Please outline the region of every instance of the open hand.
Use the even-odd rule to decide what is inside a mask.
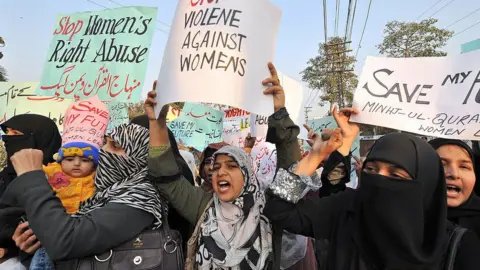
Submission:
[[[360,129],[359,125],[356,123],[350,122],[350,119],[351,115],[355,115],[359,113],[357,109],[351,108],[342,108],[338,113],[338,109],[336,105],[332,112],[334,118],[341,130],[344,139],[355,139],[359,133]]]
[[[43,168],[43,153],[41,150],[33,149],[24,149],[15,153],[10,159],[18,177],[26,173],[33,171],[42,170]]]
[[[276,112],[285,107],[285,95],[283,87],[280,85],[280,81],[275,66],[270,62],[269,61],[268,66],[271,75],[272,76],[262,81],[263,86],[268,86],[266,90],[264,90],[264,94],[267,95],[273,95],[274,105],[274,111]]]

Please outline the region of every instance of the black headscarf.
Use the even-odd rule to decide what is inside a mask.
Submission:
[[[434,149],[423,140],[414,136],[400,133],[393,133],[384,136],[375,143],[367,157],[364,164],[370,161],[381,161],[393,164],[407,171],[413,180],[405,180],[388,177],[377,174],[362,173],[357,195],[358,211],[355,238],[359,245],[359,250],[368,264],[373,264],[379,269],[439,269],[447,244],[447,219],[446,186],[443,167],[439,158]]]
[[[60,148],[62,139],[55,122],[49,118],[44,116],[32,114],[25,114],[12,117],[12,118],[0,125],[0,128],[6,133],[8,127],[19,131],[23,133],[23,135],[3,135],[2,140],[4,141],[8,157],[21,150],[31,148],[41,150],[43,153],[43,164],[46,165],[50,162],[54,161],[53,156]],[[10,160],[8,159],[7,167],[2,171],[0,176],[2,184],[0,187],[0,197],[4,191],[11,181],[16,178],[16,173]]]
[[[191,170],[187,163],[183,158],[180,153],[175,137],[173,133],[170,129],[168,129],[168,133],[170,145],[175,157],[177,165],[179,166],[182,172],[182,174],[193,186],[194,184],[194,178]],[[130,122],[144,127],[148,129],[149,129],[149,120],[147,116],[145,115],[135,117]]]
[[[322,187],[318,191],[320,197],[325,197],[339,192],[345,190],[347,184],[350,180],[351,162],[350,164],[351,155],[346,156],[346,157],[337,151],[334,151],[328,158],[325,162],[323,166],[323,170],[321,174]],[[344,172],[345,172],[345,176],[341,178],[337,184],[332,184],[329,178],[329,174],[337,167],[341,164],[343,164]]]
[[[54,121],[47,117],[40,115],[30,114],[16,115],[2,124],[0,126],[5,133],[7,128],[11,128],[21,132],[25,135],[19,135],[11,136],[5,135],[1,137],[5,141],[7,152],[9,155],[26,148],[34,148],[42,151],[44,155],[43,164],[46,165],[50,162],[54,161],[53,156],[60,148],[62,139],[57,126]]]
[[[480,238],[480,198],[473,191],[471,195],[464,203],[457,207],[448,207],[448,219],[453,222],[463,227],[471,230],[477,233]],[[446,139],[437,139],[428,142],[436,149],[446,145],[452,145],[457,146],[467,151],[471,159],[473,164],[475,165],[475,155],[472,149],[465,142],[458,140]],[[476,175],[477,177],[479,172],[475,170]],[[475,186],[478,182],[477,180]]]

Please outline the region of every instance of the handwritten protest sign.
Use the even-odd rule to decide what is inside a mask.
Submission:
[[[35,91],[38,84],[37,82],[22,82],[18,83],[12,82],[0,82],[0,123],[4,122],[16,115],[25,114],[37,114],[49,117],[56,123],[61,132],[63,129],[63,124],[66,110],[72,102],[72,100],[54,96],[55,97],[36,96]]]
[[[62,145],[71,142],[84,142],[93,145],[99,149],[103,147],[105,134],[110,117],[108,107],[99,100],[97,96],[71,104],[67,111],[64,123],[64,127],[62,137]]]
[[[243,139],[247,136],[250,131],[250,113],[246,111],[237,108],[233,108],[225,111],[225,115],[223,123],[223,141],[229,144],[234,146],[243,147]]]
[[[277,166],[277,152],[274,144],[264,142],[260,142],[253,148],[251,152],[251,156],[254,161],[254,165],[255,172],[259,181],[261,191],[264,190],[273,182]]]
[[[176,140],[182,140],[184,143],[184,145],[191,146],[186,144],[186,142],[189,143],[194,139],[195,131],[195,122],[189,120],[178,118],[169,123],[169,129],[172,131],[175,136]]]
[[[339,128],[333,116],[328,116],[321,118],[307,121],[307,125],[315,131],[316,133],[321,134],[324,129],[330,129]],[[357,186],[358,182],[353,163],[355,163],[355,161],[352,157],[351,161],[352,165],[350,175],[350,182],[346,185],[353,188]],[[353,143],[351,149],[352,155],[357,156],[355,157],[360,157],[360,138],[358,135]],[[303,149],[309,152],[311,149],[306,142]]]
[[[176,13],[163,59],[157,87],[157,94],[158,104],[164,104],[181,101],[194,102],[207,102],[228,105],[264,115],[269,115],[273,113],[272,98],[263,95],[262,80],[269,76],[267,63],[273,60],[275,39],[281,16],[281,11],[267,0],[257,0],[225,1],[215,0],[213,1],[178,1]],[[157,106],[158,113],[162,106]]]
[[[108,123],[107,132],[111,132],[113,128],[114,128],[123,124],[125,124],[129,123],[128,106],[128,104],[119,102],[111,101],[113,102],[104,102],[107,106],[110,113],[110,118]]]
[[[351,118],[355,122],[393,128],[428,136],[472,140],[480,140],[480,68],[477,64],[480,60],[480,51],[448,57],[412,58],[387,58],[367,57],[354,97],[353,106],[359,110],[360,114]]]
[[[134,102],[139,101],[146,71],[149,51],[155,27],[157,14],[157,8],[145,7],[125,7],[116,9],[78,13],[58,16],[53,32],[53,38],[50,45],[40,84],[36,93],[43,96],[60,96],[78,100],[98,95],[101,100],[112,100]]]
[[[179,108],[175,108],[171,106],[169,106],[169,108],[166,119],[167,121],[167,123],[169,123],[176,119],[180,116],[181,112],[181,109]]]
[[[195,148],[198,150],[203,150],[207,144],[221,142],[223,138],[222,133],[224,113],[202,105],[190,103],[185,103],[180,116],[169,125],[172,131],[177,130],[177,139],[182,139],[185,146],[190,146]]]

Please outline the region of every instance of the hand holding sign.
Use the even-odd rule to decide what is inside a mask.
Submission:
[[[314,147],[313,146],[316,140],[318,140],[320,136],[310,127],[306,124],[303,125],[307,132],[308,132],[307,137],[308,138],[307,143],[308,143],[310,147]]]
[[[145,115],[147,115],[148,119],[151,120],[156,120],[155,109],[156,103],[157,105],[156,96],[157,96],[156,91],[156,87],[157,81],[155,80],[153,84],[153,86],[152,90],[148,92],[147,98],[145,101],[144,105]]]
[[[351,122],[350,119],[351,115],[355,115],[359,113],[357,109],[351,108],[342,108],[338,113],[338,109],[336,105],[332,112],[334,118],[338,125],[341,129],[344,139],[347,139],[354,140],[355,138],[358,134],[360,130],[359,124]]]
[[[342,146],[343,142],[343,137],[341,133],[341,129],[337,128],[332,135],[329,140],[325,142],[321,140],[320,136],[317,135],[313,145],[312,148],[312,152],[320,154],[322,156],[327,156]]]
[[[156,90],[157,80],[155,80],[153,84],[153,86],[152,90],[148,93],[147,98],[144,104],[144,109],[147,116],[149,120],[156,120],[157,116],[155,114],[155,107],[157,104],[156,97],[157,95]],[[162,107],[162,108],[158,116],[159,121],[160,121],[164,120],[166,123],[166,117],[168,113],[169,105],[167,104]]]
[[[250,133],[249,132],[245,139],[244,146],[244,148],[252,149],[255,145],[256,141],[256,137],[252,137]]]
[[[270,62],[268,64],[269,72],[270,70],[271,77],[268,78],[262,81],[263,86],[268,86],[268,87],[264,92],[265,95],[273,95],[274,103],[274,111],[276,112],[285,107],[285,95],[283,87],[280,84],[280,82],[277,71],[274,65]]]

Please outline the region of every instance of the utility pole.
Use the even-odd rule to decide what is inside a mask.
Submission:
[[[343,83],[343,74],[346,72],[353,72],[353,70],[350,66],[354,61],[347,59],[347,53],[352,52],[352,50],[347,49],[347,45],[352,42],[344,40],[345,41],[337,43],[329,44],[325,44],[326,59],[330,62],[327,68],[327,73],[334,73],[338,75],[338,84],[337,84],[339,99],[339,107],[345,107],[345,97]],[[333,105],[331,103],[331,108]]]
[[[309,112],[311,112],[312,107],[308,106],[309,107],[304,107],[305,111],[305,122],[309,120],[308,117]]]

